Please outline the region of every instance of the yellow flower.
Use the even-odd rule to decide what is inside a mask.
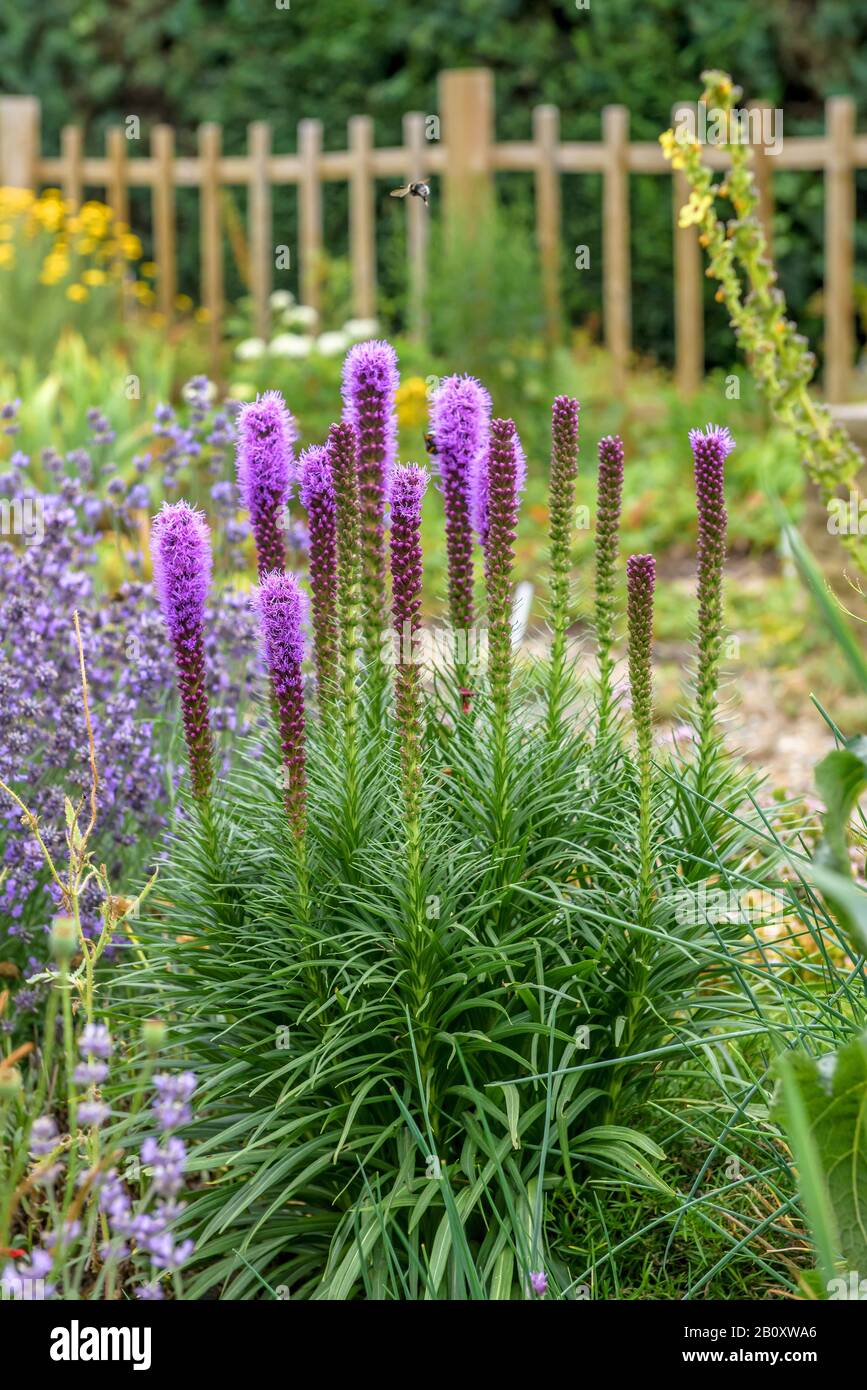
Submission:
[[[133,293],[140,303],[145,305],[152,304],[155,298],[153,290],[147,285],[141,282],[137,282],[133,287]]]
[[[396,394],[396,405],[399,424],[406,427],[421,425],[427,417],[427,387],[423,378],[413,376],[400,385]]]
[[[181,312],[189,312],[193,306],[193,301],[190,296],[183,294],[178,294],[175,299],[175,307]]]
[[[678,221],[679,227],[684,228],[694,225],[700,225],[712,204],[712,197],[708,194],[700,194],[694,190],[690,194],[688,203],[681,208]]]
[[[82,277],[82,281],[87,285],[93,286],[106,284],[107,280],[106,274],[103,270],[92,268],[84,271]]]
[[[92,254],[96,247],[96,241],[91,237],[86,236],[77,242],[76,249],[80,254],[86,256]]]
[[[135,260],[140,258],[142,254],[142,247],[139,238],[134,234],[130,233],[122,236],[120,240],[121,249],[125,257],[130,260]]]
[[[79,283],[73,283],[66,288],[66,296],[74,302],[82,302],[88,298],[88,291],[85,286]]]
[[[141,274],[149,278],[155,278],[157,273],[157,267],[155,263],[151,261],[146,262],[142,262],[139,268]]]
[[[201,324],[208,324],[211,320],[211,314],[208,308],[203,306],[196,309],[194,317],[197,322]]]

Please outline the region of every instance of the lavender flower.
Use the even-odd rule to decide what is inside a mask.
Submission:
[[[237,473],[242,500],[249,513],[256,544],[259,576],[285,569],[284,523],[293,470],[293,445],[297,435],[296,425],[279,392],[271,390],[241,409],[238,418]]]
[[[79,1102],[76,1113],[78,1121],[84,1126],[100,1126],[110,1115],[110,1107],[106,1104],[95,1099],[90,1099]]]
[[[194,796],[201,801],[208,796],[212,778],[213,747],[205,675],[204,616],[211,571],[210,537],[204,514],[182,502],[165,505],[154,521],[151,538],[155,581],[166,625],[172,640]]]
[[[189,1123],[191,1119],[191,1111],[188,1103],[196,1088],[197,1081],[194,1073],[190,1072],[174,1073],[156,1073],[153,1078],[153,1085],[157,1093],[157,1097],[152,1106],[161,1130],[168,1131]]]
[[[183,1187],[185,1165],[187,1154],[183,1141],[178,1136],[170,1136],[162,1148],[153,1137],[146,1138],[141,1149],[141,1162],[153,1170],[153,1184],[155,1191],[162,1197],[174,1197]]]
[[[45,1157],[53,1151],[57,1144],[59,1136],[56,1122],[52,1116],[46,1115],[34,1120],[31,1127],[29,1149],[30,1154],[35,1158]]]
[[[373,670],[378,666],[380,637],[384,624],[385,602],[385,562],[384,511],[396,449],[397,430],[395,398],[399,380],[395,350],[388,342],[372,340],[355,345],[346,356],[343,371],[344,418],[356,429],[359,450],[358,477],[361,520],[363,642],[368,667]]]
[[[519,497],[527,473],[524,455],[513,420],[495,419],[491,422],[489,449],[475,461],[471,493],[471,508],[475,526],[483,542],[488,609],[490,680],[493,697],[502,719],[508,708],[511,668],[511,591]]]
[[[398,657],[396,669],[396,709],[399,732],[404,786],[409,819],[417,818],[420,809],[421,781],[420,749],[421,730],[420,676],[415,647],[420,621],[422,578],[422,553],[420,535],[421,507],[428,480],[427,470],[415,464],[395,465],[391,483],[391,562],[393,627],[398,640]]]
[[[608,436],[600,439],[598,446],[597,504],[595,545],[596,575],[595,623],[597,636],[600,686],[598,740],[605,739],[609,725],[612,702],[612,676],[613,664],[611,654],[614,640],[615,574],[619,548],[619,535],[624,464],[624,446],[619,436]]]
[[[578,472],[579,434],[579,401],[562,395],[555,398],[552,410],[552,448],[550,478],[550,537],[552,576],[552,615],[556,644],[562,645],[568,623],[568,578],[571,561],[571,542],[574,506],[575,482]]]
[[[474,621],[473,590],[473,541],[470,514],[470,478],[474,462],[487,445],[491,408],[490,395],[472,376],[450,376],[443,381],[433,399],[431,417],[437,463],[444,500],[450,618],[454,630],[469,633]]]
[[[293,833],[298,841],[303,839],[306,821],[305,719],[302,666],[304,655],[305,598],[294,575],[274,572],[263,578],[255,597],[265,657],[271,678],[277,710],[285,780],[285,805]]]
[[[107,1028],[104,1024],[87,1023],[79,1035],[77,1043],[78,1048],[83,1056],[91,1056],[106,1059],[111,1057],[113,1049],[112,1040]]]
[[[724,495],[724,467],[727,456],[736,446],[729,430],[709,424],[704,432],[695,428],[688,433],[693,455],[698,521],[697,585],[698,593],[698,652],[697,697],[701,764],[705,765],[714,737],[714,720],[723,629],[722,585],[726,551],[727,516]]]
[[[336,687],[338,634],[337,609],[337,504],[330,455],[327,447],[316,446],[303,451],[299,462],[300,496],[308,515],[309,537],[309,564],[312,598],[314,649],[320,710],[332,699]]]

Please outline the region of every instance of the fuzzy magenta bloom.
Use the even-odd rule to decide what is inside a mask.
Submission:
[[[428,483],[428,472],[417,464],[395,465],[390,490],[391,534],[392,619],[398,646],[395,683],[396,689],[396,711],[401,747],[401,761],[408,816],[418,817],[421,795],[421,688],[415,641],[420,625],[422,578],[422,552],[420,534],[422,500]]]
[[[284,535],[285,513],[293,477],[293,445],[297,437],[296,425],[279,392],[269,391],[243,407],[238,415],[237,474],[242,501],[249,513],[256,545],[259,576],[285,568],[285,544]]]
[[[624,447],[620,436],[608,436],[600,439],[598,446],[597,502],[595,544],[596,575],[595,618],[598,652],[600,689],[598,738],[603,738],[607,731],[612,701],[612,676],[613,664],[611,653],[614,641],[615,589],[615,575],[619,550],[619,535],[624,464]]]
[[[470,480],[474,462],[487,445],[491,412],[491,397],[481,384],[472,376],[452,376],[443,380],[432,402],[431,417],[437,464],[444,499],[450,618],[454,630],[468,633],[473,624],[473,539],[470,512]]]
[[[285,803],[290,825],[296,838],[303,838],[306,821],[306,788],[305,721],[302,668],[304,656],[304,625],[306,618],[306,599],[294,574],[275,571],[264,576],[254,595],[254,602],[259,620],[264,655],[270,676],[277,710],[284,769]]]
[[[552,578],[552,611],[555,639],[562,643],[568,623],[568,579],[571,562],[571,544],[576,481],[578,470],[580,405],[576,399],[561,395],[554,399],[552,411],[552,446],[549,499],[550,505],[550,535]]]
[[[727,516],[724,493],[724,467],[727,456],[736,445],[728,429],[708,425],[705,431],[694,429],[688,433],[693,455],[698,522],[697,574],[698,602],[698,652],[697,697],[703,743],[712,733],[723,631],[722,585],[726,551]]]
[[[489,448],[476,461],[472,476],[471,507],[474,523],[484,545],[485,572],[488,608],[488,633],[490,682],[494,700],[502,715],[507,711],[511,670],[511,593],[519,499],[526,475],[526,464],[523,450],[513,420],[495,419],[491,422]]]
[[[385,555],[384,512],[396,453],[397,427],[395,397],[399,382],[396,352],[388,342],[372,340],[355,345],[346,356],[343,371],[344,419],[354,427],[358,438],[358,477],[361,523],[363,635],[366,658],[370,666],[378,660],[380,637],[384,624],[385,606]]]
[[[300,498],[308,516],[309,548],[309,567],[312,596],[314,649],[320,709],[333,697],[336,687],[338,636],[337,605],[337,507],[330,455],[327,447],[313,446],[303,452],[299,461]]]
[[[173,645],[185,738],[188,752],[193,793],[198,800],[208,797],[213,773],[213,746],[206,683],[204,620],[212,566],[210,535],[204,514],[183,501],[165,504],[154,520],[151,532],[151,545],[154,579],[165,622]]]

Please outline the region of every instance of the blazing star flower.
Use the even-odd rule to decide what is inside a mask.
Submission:
[[[154,520],[151,537],[154,577],[165,622],[173,645],[181,707],[194,796],[201,801],[208,796],[212,778],[213,747],[206,684],[204,618],[211,573],[210,535],[204,514],[180,501],[172,504],[165,504]]]
[[[695,428],[688,433],[693,456],[698,519],[697,575],[698,603],[698,651],[697,696],[701,744],[706,753],[713,735],[719,664],[723,637],[722,585],[726,551],[727,516],[724,493],[724,467],[727,456],[736,446],[729,430],[709,424],[704,432]]]
[[[489,448],[476,460],[471,497],[474,523],[484,545],[485,572],[488,608],[489,665],[492,694],[501,716],[505,717],[508,706],[511,671],[511,593],[519,499],[526,475],[525,455],[512,420],[495,419],[491,422]]]
[[[415,642],[420,626],[422,575],[422,554],[420,532],[422,500],[429,480],[427,470],[415,464],[395,465],[391,483],[391,559],[393,627],[398,641],[398,658],[396,668],[396,710],[401,742],[401,755],[405,790],[410,816],[418,816],[421,791],[421,772],[420,759],[421,719],[419,669],[416,659]]]
[[[615,575],[618,555],[622,489],[624,470],[624,447],[619,435],[601,438],[598,445],[597,504],[595,545],[596,579],[595,620],[597,637],[600,680],[599,721],[598,737],[600,741],[605,737],[610,716],[612,697],[611,678],[613,666],[611,653],[614,641]]]
[[[308,515],[309,539],[309,568],[312,593],[312,608],[315,660],[320,710],[333,695],[336,686],[338,635],[337,600],[338,577],[337,568],[337,506],[330,454],[327,447],[315,446],[303,451],[299,462],[300,496]]]
[[[242,500],[249,513],[256,544],[259,576],[285,567],[284,523],[293,475],[293,445],[297,437],[297,427],[279,392],[269,391],[243,407],[238,415],[237,476]]]
[[[571,561],[571,543],[574,508],[575,482],[578,472],[580,402],[567,396],[562,395],[555,398],[552,410],[552,447],[550,477],[550,537],[552,576],[552,616],[556,642],[562,643],[568,624],[568,578]]]
[[[639,744],[639,759],[645,756],[649,761],[652,738],[652,669],[651,664],[655,560],[651,554],[639,554],[628,557],[626,569],[627,583],[628,663],[633,717]]]
[[[263,577],[254,599],[260,625],[263,649],[276,702],[284,767],[286,812],[294,835],[299,840],[303,838],[306,822],[305,710],[303,693],[304,625],[306,617],[306,600],[294,575],[274,572]]]
[[[533,1292],[540,1297],[546,1293],[548,1288],[548,1281],[547,1276],[544,1271],[531,1271],[529,1276]]]
[[[450,617],[454,630],[469,633],[474,621],[473,596],[473,540],[470,513],[470,478],[475,459],[486,449],[491,413],[491,401],[488,393],[477,380],[470,376],[451,376],[444,379],[434,397],[431,408],[432,431],[436,449],[436,460],[444,500]]]
[[[388,342],[375,340],[356,344],[346,356],[343,371],[344,419],[354,427],[358,440],[358,479],[361,522],[363,638],[366,660],[373,670],[378,663],[380,638],[385,610],[385,558],[384,513],[396,451],[397,428],[395,397],[399,382],[396,352]]]

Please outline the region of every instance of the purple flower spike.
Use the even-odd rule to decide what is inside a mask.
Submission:
[[[422,578],[422,552],[420,534],[422,500],[429,480],[427,470],[415,464],[395,465],[391,482],[391,559],[393,627],[398,640],[398,655],[396,669],[396,710],[401,742],[401,758],[408,817],[416,820],[420,809],[421,787],[421,725],[420,672],[416,657],[415,643],[420,626]]]
[[[358,476],[361,522],[363,631],[365,655],[370,665],[377,661],[385,607],[385,562],[384,509],[396,452],[397,429],[395,398],[399,380],[395,350],[388,342],[372,340],[355,345],[346,356],[343,372],[344,419],[355,427],[359,449]]]
[[[693,454],[698,521],[697,574],[698,604],[698,649],[697,698],[699,722],[700,747],[706,758],[714,733],[714,712],[717,698],[718,672],[723,636],[723,575],[726,553],[727,517],[724,494],[724,467],[727,456],[736,445],[728,429],[708,425],[705,431],[694,429],[688,433]]]
[[[299,840],[303,838],[306,822],[305,716],[303,690],[304,624],[306,617],[306,601],[295,576],[277,571],[264,576],[255,595],[255,604],[259,619],[264,653],[270,675],[277,708],[284,769],[286,811],[293,833]]]
[[[200,801],[208,796],[212,778],[213,747],[206,684],[204,626],[205,607],[211,575],[211,551],[209,530],[203,513],[182,502],[163,505],[152,526],[151,539],[154,579],[164,618],[173,645],[184,730],[190,766],[193,794]]]
[[[530,1282],[534,1293],[540,1297],[544,1296],[548,1288],[548,1281],[547,1276],[544,1271],[530,1271]]]
[[[488,609],[490,680],[493,697],[501,715],[507,712],[511,669],[511,593],[519,499],[526,475],[526,465],[523,451],[513,420],[495,419],[491,423],[489,448],[476,462],[473,473],[472,504],[474,523],[484,544],[485,569]]]
[[[442,382],[433,400],[431,411],[432,430],[436,447],[436,458],[444,498],[450,617],[454,630],[469,633],[474,621],[473,594],[473,542],[470,512],[470,479],[474,462],[487,445],[491,412],[491,397],[478,381],[470,376],[450,376]]]
[[[651,554],[629,555],[626,568],[627,586],[628,649],[629,676],[633,717],[638,738],[640,763],[646,758],[649,766],[652,732],[652,671],[651,667],[652,647],[653,605],[655,582],[655,560]]]
[[[249,512],[256,545],[259,576],[285,568],[285,548],[284,533],[285,511],[293,478],[293,445],[297,437],[296,425],[279,392],[269,391],[243,407],[237,418],[237,475],[242,501]]]
[[[607,733],[612,703],[612,677],[613,664],[611,653],[614,641],[615,593],[615,575],[619,549],[619,535],[624,464],[624,447],[619,435],[601,438],[598,445],[597,504],[595,544],[596,578],[595,620],[598,650],[600,688],[598,739],[603,739]]]
[[[569,573],[571,565],[572,533],[576,479],[578,472],[580,406],[578,400],[562,395],[555,398],[552,409],[552,445],[549,498],[550,504],[550,541],[552,576],[552,620],[554,632],[554,660],[562,665],[569,610]]]
[[[315,446],[303,451],[299,462],[300,496],[308,515],[309,543],[309,565],[312,594],[314,649],[320,710],[324,709],[335,693],[337,674],[338,627],[337,612],[337,505],[330,453],[325,446]]]

